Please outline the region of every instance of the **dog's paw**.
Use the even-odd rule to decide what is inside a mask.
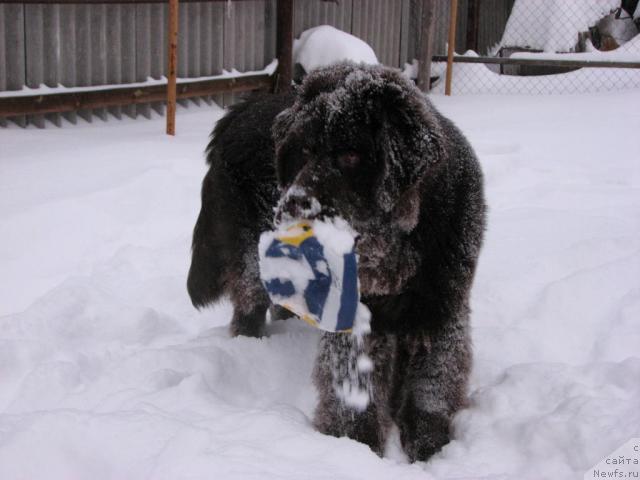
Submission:
[[[246,337],[261,338],[267,335],[264,326],[248,325],[243,325],[231,324],[229,328],[229,333],[231,337],[245,336]]]
[[[433,455],[442,449],[450,440],[450,423],[449,418],[443,415],[427,413],[419,413],[412,421],[408,419],[401,427],[401,437],[403,448],[408,457],[411,462],[420,461],[426,461]]]
[[[243,336],[259,338],[265,335],[265,316],[266,308],[260,308],[248,314],[245,314],[235,311],[230,326],[230,334],[232,337]]]
[[[346,437],[369,446],[373,452],[379,456],[383,455],[385,439],[385,429],[381,424],[374,411],[368,411],[361,413],[357,413],[353,411],[347,411],[343,410],[341,415],[334,412],[323,411],[323,408],[318,408],[314,420],[314,427],[321,433],[337,437]]]

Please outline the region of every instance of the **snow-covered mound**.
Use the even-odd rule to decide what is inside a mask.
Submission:
[[[620,6],[620,0],[516,0],[514,4],[499,46],[504,47],[525,47],[548,52],[569,52],[573,50],[578,40],[578,34],[587,30],[601,18]]]
[[[293,51],[294,63],[300,63],[307,73],[314,69],[347,60],[357,63],[378,64],[378,59],[373,49],[365,42],[357,37],[328,25],[323,25],[306,30],[301,34],[299,39],[294,40]]]
[[[191,233],[200,205],[199,191],[205,168],[202,154],[211,127],[222,111],[204,107],[178,111],[176,138],[164,136],[164,119],[111,121],[43,130],[0,128],[0,479],[226,479],[326,480],[331,479],[582,479],[584,472],[637,433],[640,425],[640,285],[640,207],[637,138],[639,91],[562,97],[485,96],[433,97],[438,106],[462,128],[478,153],[485,175],[489,210],[487,234],[471,299],[474,355],[470,405],[455,418],[455,439],[428,463],[405,464],[395,434],[383,460],[357,441],[320,435],[310,425],[317,396],[310,379],[319,331],[296,321],[272,323],[267,339],[229,338],[230,307],[226,304],[199,313],[192,307],[185,289]]]

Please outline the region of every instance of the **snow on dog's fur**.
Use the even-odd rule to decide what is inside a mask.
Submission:
[[[231,334],[260,336],[270,302],[259,280],[257,246],[260,233],[273,227],[274,218],[343,217],[360,235],[356,245],[362,300],[372,312],[372,332],[365,347],[374,364],[372,398],[366,410],[360,413],[346,406],[333,386],[341,383],[354,347],[352,336],[332,333],[323,334],[313,376],[320,395],[313,423],[319,431],[336,436],[346,435],[369,445],[376,452],[381,454],[392,421],[399,426],[403,448],[411,460],[425,460],[449,441],[451,417],[465,404],[471,357],[468,299],[482,239],[485,209],[481,173],[472,149],[456,127],[436,111],[411,82],[389,68],[345,63],[313,71],[294,94],[257,96],[233,107],[215,128],[208,149],[209,170],[202,186],[202,209],[194,230],[192,263],[187,286],[194,305],[201,307],[229,293],[234,306]]]

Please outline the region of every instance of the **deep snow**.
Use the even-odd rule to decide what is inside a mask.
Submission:
[[[319,331],[298,322],[272,324],[269,339],[229,338],[226,327],[231,316],[228,304],[198,313],[190,305],[185,288],[191,230],[199,208],[199,186],[205,170],[202,151],[219,110],[206,107],[179,110],[177,138],[163,135],[163,119],[110,121],[42,130],[0,129],[0,479],[250,479],[577,478],[607,454],[640,433],[640,249],[640,175],[637,149],[640,91],[568,96],[525,96],[433,97],[439,107],[459,124],[477,150],[485,172],[489,208],[488,230],[472,297],[475,354],[470,407],[457,416],[455,440],[428,463],[405,464],[394,436],[384,460],[354,441],[323,436],[313,431],[310,422],[316,395],[309,379]]]

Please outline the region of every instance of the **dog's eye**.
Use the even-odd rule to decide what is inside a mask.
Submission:
[[[348,169],[352,169],[358,166],[360,162],[360,157],[357,153],[353,152],[346,152],[341,154],[337,158],[338,164],[340,168]]]

